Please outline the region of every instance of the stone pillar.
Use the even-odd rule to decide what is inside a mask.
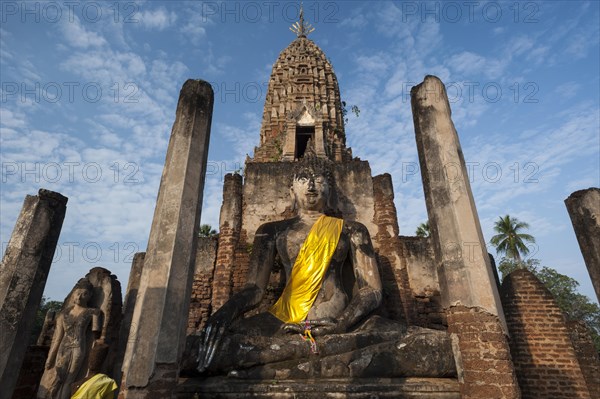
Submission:
[[[210,130],[214,97],[210,83],[198,80],[189,80],[182,86],[168,148],[138,292],[124,362],[120,398],[135,399],[172,398],[177,382],[180,361],[184,346],[198,234],[208,153]]]
[[[237,174],[226,174],[223,189],[223,201],[220,214],[220,219],[218,249],[213,282],[212,299],[211,303],[212,307],[212,313],[219,309],[231,296],[233,292],[233,273],[235,254],[239,240],[242,218],[242,177]]]
[[[284,140],[282,152],[281,161],[294,161],[295,157],[296,145],[296,121],[292,118],[287,118],[287,129],[284,136]]]
[[[444,85],[436,76],[426,76],[424,82],[411,89],[412,109],[425,196],[438,270],[442,300],[448,319],[448,330],[452,338],[463,398],[518,398],[520,394],[512,363],[506,335],[507,331],[501,304],[474,202],[459,140],[451,118],[451,112]]]
[[[582,254],[598,299],[600,301],[600,188],[588,188],[590,189],[577,191],[571,194],[565,201],[566,206],[572,222]]]
[[[66,210],[67,198],[56,192],[40,189],[37,196],[26,196],[23,207],[17,221],[9,242],[0,267],[0,399],[9,399],[14,389],[28,344],[36,313],[39,307],[62,226]]]
[[[117,382],[121,382],[123,360],[125,353],[127,344],[129,340],[129,334],[131,330],[131,325],[141,278],[146,252],[139,252],[134,255],[128,281],[123,308],[123,316],[119,336],[117,356],[113,371],[114,378]]]
[[[315,129],[315,140],[314,144],[315,152],[318,157],[327,158],[327,152],[326,148],[327,144],[327,139],[325,136],[323,126],[323,119],[319,116],[315,121],[314,127]]]

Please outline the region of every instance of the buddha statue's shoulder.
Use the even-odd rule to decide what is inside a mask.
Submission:
[[[274,236],[286,231],[297,222],[298,218],[289,218],[291,219],[286,219],[278,221],[264,222],[257,230],[255,236],[261,237],[262,236]]]
[[[362,235],[369,235],[369,233],[367,227],[363,224],[361,222],[348,220],[344,220],[344,230],[349,233],[354,233]]]

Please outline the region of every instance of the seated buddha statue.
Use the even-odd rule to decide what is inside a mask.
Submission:
[[[333,186],[330,161],[314,157],[298,162],[290,189],[294,210],[298,211],[295,218],[262,224],[255,234],[246,285],[208,319],[198,344],[197,371],[206,374],[228,373],[232,376],[246,378],[288,378],[384,376],[455,376],[455,367],[449,340],[445,332],[414,327],[408,328],[402,323],[372,315],[382,302],[382,284],[375,254],[368,230],[363,224],[331,216],[331,193]],[[245,313],[257,307],[265,295],[276,256],[281,264],[287,282],[281,295],[268,311],[244,318]],[[348,291],[345,282],[349,272],[353,274],[354,288]],[[423,355],[431,359],[424,363]]]

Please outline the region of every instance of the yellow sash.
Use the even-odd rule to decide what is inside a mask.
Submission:
[[[332,257],[337,247],[343,226],[343,220],[323,215],[315,222],[301,248],[292,269],[290,278],[285,287],[282,294],[275,304],[268,311],[285,323],[299,323],[305,320],[314,302],[321,287],[323,278]]]
[[[114,380],[103,374],[97,374],[83,383],[71,398],[72,399],[112,399],[114,396],[114,391],[116,391],[118,387]]]

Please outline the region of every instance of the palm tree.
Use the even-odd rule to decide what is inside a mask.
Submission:
[[[209,237],[213,236],[217,234],[217,231],[213,229],[211,225],[207,224],[203,224],[200,226],[199,237]]]
[[[520,265],[522,264],[521,255],[527,255],[530,251],[524,242],[535,243],[535,238],[528,234],[520,232],[530,227],[526,222],[520,222],[517,218],[513,218],[508,215],[504,217],[499,217],[499,219],[495,224],[494,229],[498,234],[493,236],[490,241],[496,248],[497,253],[502,254],[515,261]]]
[[[420,224],[417,229],[415,233],[417,237],[425,237],[425,238],[430,236],[430,228],[428,220],[427,222],[423,223]]]

